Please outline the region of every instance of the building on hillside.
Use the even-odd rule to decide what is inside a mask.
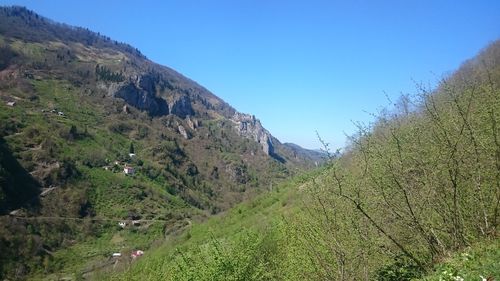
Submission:
[[[9,106],[14,107],[16,104],[16,102],[11,101],[13,102],[8,102],[6,103],[8,107]]]
[[[127,175],[133,175],[135,172],[134,168],[130,166],[125,166],[123,171],[125,171],[123,172]]]
[[[145,254],[144,253],[142,250],[135,250],[137,251],[133,251],[131,254],[131,257],[134,259],[139,257]]]

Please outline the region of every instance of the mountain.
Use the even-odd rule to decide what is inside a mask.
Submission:
[[[326,157],[328,157],[327,153],[324,152],[326,151],[318,150],[313,150],[305,149],[300,146],[296,144],[290,143],[284,143],[284,146],[292,152],[288,152],[291,153],[297,158],[302,159],[307,159],[315,163],[318,165],[323,162],[324,162]]]
[[[183,231],[193,221],[202,220],[262,191],[300,171],[315,167],[321,162],[321,154],[282,143],[266,130],[255,116],[241,113],[200,85],[169,68],[150,61],[137,49],[88,30],[54,22],[22,7],[0,7],[0,219],[0,243],[2,250],[0,254],[0,278],[24,279],[31,274],[46,274],[74,264],[91,266],[85,257],[106,258],[117,249],[148,249],[155,241]],[[125,227],[116,232],[118,223],[126,223]]]

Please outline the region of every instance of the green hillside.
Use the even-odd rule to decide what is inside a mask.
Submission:
[[[486,48],[476,57],[464,63],[457,72],[441,81],[436,89],[432,90],[417,86],[418,93],[414,96],[402,96],[392,108],[382,111],[374,124],[359,126],[359,133],[351,138],[351,145],[337,157],[331,159],[326,168],[281,185],[275,190],[234,208],[228,213],[200,225],[194,225],[184,236],[167,242],[122,273],[99,276],[115,280],[412,280],[489,280],[500,277],[500,246],[497,232],[500,201],[500,143],[498,138],[500,131],[500,42],[496,41]]]
[[[241,114],[204,88],[173,70],[149,61],[137,49],[85,29],[56,23],[21,7],[0,7],[0,225],[0,279],[23,279],[35,276],[41,277],[62,272],[80,273],[91,272],[97,267],[109,263],[113,252],[129,256],[133,250],[147,250],[171,235],[182,232],[193,222],[201,221],[259,193],[301,171],[314,167],[321,158],[318,152],[304,150],[297,154],[272,136],[254,116]],[[118,223],[127,223],[122,229]]]

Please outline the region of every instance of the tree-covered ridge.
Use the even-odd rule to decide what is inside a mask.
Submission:
[[[93,46],[97,48],[107,48],[116,49],[138,57],[145,58],[145,56],[137,49],[127,44],[115,41],[110,38],[84,28],[71,26],[64,24],[55,22],[36,13],[24,7],[18,6],[0,7],[0,34],[6,36],[33,42],[55,41],[60,40],[66,42],[77,42],[89,46]]]

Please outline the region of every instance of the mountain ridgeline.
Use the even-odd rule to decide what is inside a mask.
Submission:
[[[22,7],[0,7],[0,171],[0,247],[0,279],[22,279],[33,274],[48,274],[66,268],[72,259],[80,259],[73,266],[82,266],[83,257],[90,256],[105,260],[114,249],[148,249],[155,240],[183,231],[191,222],[225,210],[244,199],[251,197],[300,171],[315,167],[323,161],[321,153],[284,145],[271,135],[253,115],[242,114],[198,84],[169,68],[150,61],[137,49],[88,30],[54,22]],[[110,240],[108,236],[115,232],[118,222],[147,220],[147,225],[125,227]],[[95,250],[94,244],[102,245]]]

